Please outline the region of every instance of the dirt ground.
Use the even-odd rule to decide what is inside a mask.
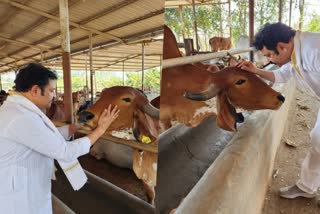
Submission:
[[[320,196],[314,199],[306,199],[301,197],[294,199],[283,199],[278,196],[278,189],[281,187],[291,185],[298,179],[300,171],[300,166],[310,147],[310,140],[309,133],[313,127],[317,116],[318,110],[320,106],[320,102],[306,94],[296,90],[293,102],[290,108],[288,119],[281,143],[278,149],[273,172],[274,176],[270,180],[262,214],[320,214]],[[296,147],[285,144],[288,140],[296,144]]]

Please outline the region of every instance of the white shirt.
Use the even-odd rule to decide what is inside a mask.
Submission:
[[[88,153],[91,145],[89,138],[84,137],[68,143],[48,128],[40,116],[21,105],[10,101],[10,96],[0,108],[0,213],[13,214],[52,214],[51,189],[51,179],[53,174],[54,160],[71,161],[84,154]],[[67,137],[68,127],[63,127],[58,131],[62,131],[64,137]]]
[[[275,79],[275,83],[280,83],[287,82],[292,76],[296,81],[298,86],[302,89],[306,89],[312,93],[320,97],[320,33],[316,33],[304,32],[297,31],[294,40],[294,52],[296,56],[297,61],[297,65],[302,75],[302,78],[299,74],[294,68],[292,61],[284,65],[278,70],[274,71]]]

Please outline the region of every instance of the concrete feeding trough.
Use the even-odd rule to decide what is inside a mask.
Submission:
[[[84,171],[88,177],[88,183],[82,188],[78,191],[74,191],[63,173],[62,173],[60,169],[57,173],[57,181],[53,183],[53,192],[65,205],[69,207],[69,211],[64,213],[72,212],[79,213],[92,213],[94,210],[94,213],[134,213],[149,214],[154,213],[154,207],[137,197],[127,192],[107,181],[87,171]],[[60,211],[64,209],[59,208]],[[58,214],[60,212],[54,212]]]
[[[244,213],[253,214],[261,212],[268,183],[272,175],[275,156],[279,145],[293,95],[295,85],[292,81],[287,84],[278,84],[273,88],[285,95],[286,100],[279,110],[274,111],[270,110],[262,110],[256,111],[246,116],[244,124],[238,127],[238,132],[234,133],[224,131],[218,128],[215,123],[215,118],[210,118],[197,127],[189,128],[179,125],[159,136],[159,154],[158,183],[156,191],[156,205],[157,213],[169,213],[172,209],[177,208],[176,213]]]

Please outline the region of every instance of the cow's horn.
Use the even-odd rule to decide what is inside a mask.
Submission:
[[[210,84],[208,88],[205,90],[201,92],[195,93],[188,92],[184,94],[184,98],[185,97],[192,100],[200,101],[204,101],[208,100],[212,98],[218,94],[220,90],[220,88],[217,88],[214,84]]]
[[[160,113],[159,109],[158,109],[154,107],[149,103],[145,105],[144,105],[141,110],[145,113],[149,115],[149,116],[153,118],[158,119],[160,118]]]

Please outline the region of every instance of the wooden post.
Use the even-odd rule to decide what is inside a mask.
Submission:
[[[219,4],[220,12],[220,21],[219,19],[220,25],[220,36],[223,37],[224,35],[222,23],[222,4]]]
[[[85,57],[85,84],[88,89],[88,76],[87,78],[88,72],[88,64],[87,66],[88,62],[87,59],[88,55],[86,52]]]
[[[283,4],[282,0],[279,0],[279,17],[278,21],[281,22],[282,22],[282,18]]]
[[[249,0],[249,40],[250,46],[251,48],[253,44],[254,32],[254,0]],[[250,61],[254,61],[254,57],[253,52],[252,50],[250,53]]]
[[[92,34],[90,31],[89,36],[89,55],[90,71],[90,90],[91,98],[91,102],[93,105],[94,91],[93,86],[94,88],[93,82],[93,78],[94,74],[93,67],[92,50]]]
[[[67,122],[72,123],[74,123],[73,122],[72,97],[71,69],[70,44],[69,23],[69,21],[68,0],[59,0],[60,20],[61,39],[62,55],[63,72],[64,88],[64,108]]]
[[[185,36],[184,26],[183,15],[183,9],[182,5],[179,5],[179,14],[181,26],[181,31],[183,39],[184,42]]]
[[[144,91],[144,63],[145,51],[145,47],[144,49],[145,44],[143,42],[142,45],[142,91]]]
[[[125,61],[123,61],[123,87],[125,84]]]
[[[86,53],[85,56],[85,101],[87,101],[89,97],[88,90],[89,86],[88,88],[88,58],[87,60],[88,56],[88,53]]]
[[[228,13],[229,19],[228,17],[229,30],[229,34],[231,40],[232,38],[232,25],[231,10],[231,2],[232,1],[228,0]]]
[[[40,53],[41,59],[41,64],[45,63],[44,62],[44,55],[42,49]]]
[[[163,60],[162,59],[162,55],[160,55],[160,87],[161,85],[162,71],[162,66]]]
[[[303,25],[304,11],[304,6],[305,0],[299,0],[299,10],[300,14],[299,21],[299,29],[301,32]]]
[[[290,3],[289,8],[289,25],[291,28],[291,24],[292,12],[292,0],[290,0],[289,5]]]
[[[192,0],[193,15],[194,23],[194,29],[195,37],[196,45],[195,47],[198,52],[199,50],[198,36],[197,29],[197,24],[195,10],[195,0]]]

